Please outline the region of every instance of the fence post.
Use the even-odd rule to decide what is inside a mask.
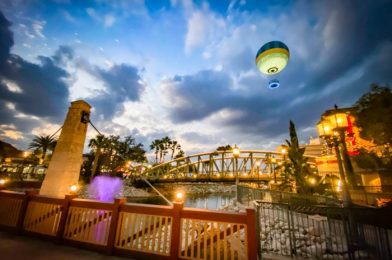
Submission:
[[[114,208],[112,212],[111,221],[109,229],[108,239],[107,242],[107,251],[105,251],[109,254],[112,254],[115,242],[115,238],[118,221],[120,210],[121,205],[125,203],[126,202],[126,198],[116,198],[114,202]]]
[[[56,236],[56,241],[57,243],[61,243],[63,234],[65,227],[69,209],[70,205],[72,199],[77,198],[77,195],[65,195],[65,196],[62,207],[62,212]]]
[[[38,191],[36,190],[32,190],[34,191],[27,191],[25,192],[25,196],[23,199],[19,213],[16,229],[17,234],[21,234],[21,233],[23,229],[23,224],[29,201],[31,198],[32,197],[38,194]]]
[[[251,260],[256,260],[258,259],[257,252],[257,240],[258,242],[256,231],[256,214],[255,209],[251,208],[246,208],[247,224],[247,232],[248,252],[248,259]]]
[[[260,204],[261,202],[257,200],[256,200],[252,203],[254,203],[254,207],[256,210],[256,215],[255,213],[256,221],[256,235],[257,241],[256,239],[257,247],[257,255],[259,259],[262,259],[261,239],[261,230],[260,223],[261,225],[260,212]]]
[[[170,252],[170,259],[178,259],[180,239],[181,225],[181,212],[184,206],[184,203],[174,202],[173,205],[173,215],[171,231]]]

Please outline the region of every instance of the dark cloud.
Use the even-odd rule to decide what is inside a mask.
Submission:
[[[6,60],[10,52],[10,48],[11,48],[14,42],[13,41],[13,37],[11,32],[9,29],[10,25],[11,26],[10,22],[6,19],[2,13],[0,11],[0,34],[1,38],[0,45],[0,69],[2,65]]]
[[[98,67],[89,68],[91,72],[105,83],[106,89],[99,91],[97,95],[93,98],[89,98],[87,102],[91,103],[96,110],[96,116],[103,116],[105,120],[111,120],[116,112],[122,112],[122,106],[124,101],[139,101],[141,94],[145,87],[142,81],[138,68],[125,64],[118,65],[115,65],[108,70],[104,70]]]
[[[0,68],[0,125],[11,125],[15,126],[15,130],[20,131],[26,134],[34,127],[38,126],[39,122],[36,118],[44,118],[56,123],[62,123],[68,104],[68,99],[69,93],[68,88],[64,81],[68,77],[68,73],[58,65],[59,61],[70,55],[69,51],[65,48],[60,48],[53,57],[46,57],[42,56],[38,57],[39,64],[32,63],[16,55],[9,53],[13,43],[12,33],[9,29],[10,24],[6,18],[0,12],[0,36],[1,40],[0,49],[0,62],[3,62]]]
[[[392,20],[389,15],[392,8],[392,1],[329,1],[299,4],[280,16],[276,18],[277,30],[285,32],[281,39],[286,39],[291,51],[291,59],[286,70],[277,76],[281,83],[281,88],[274,90],[268,90],[267,85],[271,77],[263,77],[254,66],[250,72],[247,59],[254,61],[254,57],[251,58],[246,46],[238,46],[244,51],[234,50],[238,55],[229,54],[228,60],[222,59],[224,71],[203,71],[193,75],[177,76],[165,83],[170,91],[167,96],[171,103],[171,117],[174,122],[186,122],[203,119],[216,112],[226,110],[239,112],[239,114],[221,118],[219,122],[214,122],[217,126],[224,125],[235,128],[242,133],[256,135],[263,137],[275,137],[288,132],[288,120],[294,120],[299,131],[315,125],[323,111],[332,107],[336,103],[341,106],[351,106],[364,92],[368,91],[370,83],[392,83],[392,66],[390,62],[392,55]],[[243,74],[233,78],[228,74],[234,70]]]
[[[169,82],[167,92],[169,99],[175,99],[170,101],[175,107],[171,110],[173,120],[177,122],[189,121],[202,119],[225,106],[225,101],[231,93],[227,90],[232,86],[232,79],[225,73],[217,71],[205,70],[206,71],[201,71],[194,75],[176,76]],[[178,98],[180,99],[177,105]]]

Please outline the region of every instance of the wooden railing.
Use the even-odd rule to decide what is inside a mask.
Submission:
[[[73,196],[67,196],[63,199],[45,197],[27,193],[18,193],[6,191],[0,191],[0,228],[52,239],[67,244],[84,247],[103,252],[129,256],[139,259],[145,259],[153,257],[157,259],[257,259],[256,238],[256,219],[254,209],[248,209],[243,213],[234,213],[186,208],[183,208],[183,203],[176,203],[172,206],[166,206],[135,204],[126,204],[124,199],[116,199],[114,203],[104,203],[91,200],[77,199]]]

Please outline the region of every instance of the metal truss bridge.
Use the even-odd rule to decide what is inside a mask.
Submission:
[[[278,165],[282,164],[283,158],[282,154],[270,151],[248,150],[242,150],[238,157],[234,157],[231,151],[215,151],[207,153],[202,153],[180,158],[160,164],[146,170],[143,175],[149,180],[156,182],[178,182],[182,181],[193,182],[205,181],[228,182],[233,182],[238,175],[239,181],[268,181],[279,175],[276,169]]]

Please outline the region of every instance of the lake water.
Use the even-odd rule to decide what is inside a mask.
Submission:
[[[212,210],[221,209],[232,202],[235,198],[235,193],[230,193],[226,194],[211,194],[200,196],[188,197],[185,202],[185,207],[208,209]]]

